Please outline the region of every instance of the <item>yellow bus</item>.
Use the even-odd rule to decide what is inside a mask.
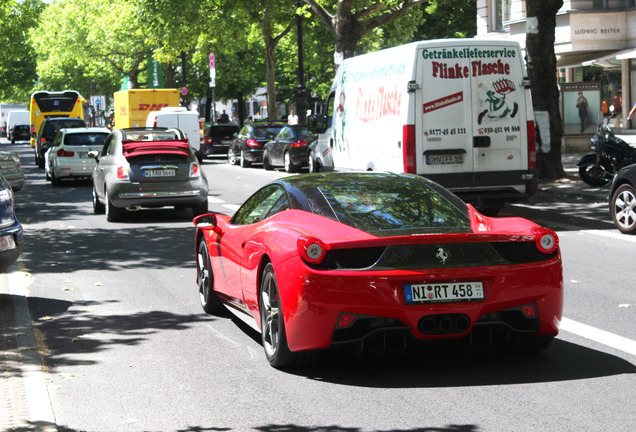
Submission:
[[[35,147],[35,140],[41,124],[45,118],[56,117],[71,117],[84,119],[84,100],[78,91],[71,90],[59,91],[61,92],[36,91],[31,95],[30,112],[31,140],[31,147]]]

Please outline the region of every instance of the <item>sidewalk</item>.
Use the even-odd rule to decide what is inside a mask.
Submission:
[[[600,187],[589,186],[581,180],[576,165],[582,156],[588,153],[568,153],[562,155],[562,163],[567,177],[553,181],[547,181],[543,180],[539,181],[539,190],[546,193],[559,194],[585,199],[598,203],[605,203],[609,202],[609,190],[610,184]]]

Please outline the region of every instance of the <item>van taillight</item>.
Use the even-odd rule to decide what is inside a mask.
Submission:
[[[403,152],[404,172],[414,174],[416,173],[416,162],[415,139],[415,125],[404,125],[403,128],[403,147],[402,145]]]
[[[153,124],[153,128],[156,128],[157,127],[157,123],[156,118]]]
[[[527,121],[528,156],[528,170],[535,170],[537,166],[536,165],[537,160],[536,149],[536,136],[535,125],[534,121]]]

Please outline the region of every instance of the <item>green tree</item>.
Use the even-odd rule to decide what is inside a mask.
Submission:
[[[430,0],[424,10],[423,19],[416,32],[416,40],[423,40],[449,38],[459,38],[474,37],[476,34],[476,22],[477,8],[476,1],[472,0]]]
[[[363,36],[376,29],[407,14],[409,10],[415,6],[428,2],[428,0],[377,0],[373,1],[349,0],[337,0],[334,13],[330,13],[327,9],[333,9],[334,0],[304,0],[323,23],[334,34],[335,48],[335,63],[337,64],[343,59],[351,57],[355,54],[356,46]]]
[[[29,38],[29,30],[36,26],[38,18],[45,5],[39,0],[3,0],[0,4],[0,44],[2,51],[0,58],[0,100],[6,102],[27,102],[37,78],[36,71],[36,55]]]

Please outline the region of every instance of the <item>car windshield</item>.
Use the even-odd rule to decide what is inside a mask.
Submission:
[[[170,130],[162,131],[156,131],[140,130],[138,131],[126,131],[125,140],[130,141],[163,141],[178,140],[179,138],[175,132]]]
[[[267,138],[271,139],[275,137],[279,133],[283,126],[279,126],[277,127],[254,127],[253,134],[254,138],[259,139],[267,139]]]
[[[67,134],[64,139],[64,145],[67,146],[93,145],[97,145],[99,146],[103,145],[108,135],[107,133],[78,133],[76,134]]]
[[[397,179],[393,175],[366,177],[362,175],[347,182],[323,182],[319,185],[305,190],[305,195],[313,212],[336,220],[340,222],[369,233],[378,233],[398,230],[410,232],[470,232],[470,220],[464,203],[456,197],[432,183],[423,179],[404,177]]]

